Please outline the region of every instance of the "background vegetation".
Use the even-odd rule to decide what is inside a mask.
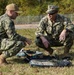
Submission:
[[[0,0],[0,15],[4,13],[5,12],[5,8],[7,4],[11,3],[15,3],[20,7],[18,8],[24,12],[20,15],[26,15],[24,16],[29,15],[40,15],[45,14],[46,10],[47,10],[47,6],[50,4],[54,4],[59,6],[60,7],[59,12],[59,13],[66,14],[72,14],[74,11],[74,0]]]

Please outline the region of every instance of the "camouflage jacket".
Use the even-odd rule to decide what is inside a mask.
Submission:
[[[52,35],[53,38],[59,38],[59,36],[63,29],[66,29],[72,32],[74,31],[74,26],[71,22],[70,19],[67,18],[61,15],[57,14],[56,19],[54,23],[51,22],[47,15],[41,19],[40,24],[39,22],[39,26],[35,34],[38,36],[42,35],[46,35],[44,34],[48,35]]]
[[[25,41],[26,38],[16,33],[14,23],[12,19],[6,14],[5,14],[1,16],[0,17],[0,40],[6,38],[10,39],[11,40],[21,41]]]

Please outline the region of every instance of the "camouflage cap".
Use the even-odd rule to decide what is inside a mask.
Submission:
[[[51,14],[57,13],[59,9],[59,7],[54,5],[48,5],[48,11],[47,9],[46,13]]]
[[[19,11],[19,9],[17,5],[13,3],[12,4],[8,4],[6,7],[6,10],[13,10],[17,12],[17,13],[21,13],[21,11]]]

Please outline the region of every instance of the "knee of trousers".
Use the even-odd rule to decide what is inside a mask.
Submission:
[[[14,56],[15,55],[25,46],[23,42],[21,41],[17,41],[14,46],[10,49],[4,52],[4,54],[8,57]]]
[[[41,39],[40,38],[36,38],[35,42],[38,47],[48,50],[46,49],[49,49],[50,45],[49,46],[48,48],[46,48],[45,48],[44,44],[43,44]]]

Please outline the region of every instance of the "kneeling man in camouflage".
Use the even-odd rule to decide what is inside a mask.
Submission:
[[[6,6],[6,10],[5,15],[4,13],[1,17],[0,15],[0,65],[6,63],[7,63],[6,58],[10,57],[17,54],[22,48],[26,46],[26,44],[30,44],[29,45],[31,44],[31,40],[30,40],[27,38],[20,35],[16,33],[14,24],[13,19],[15,19],[18,15],[18,13],[22,12],[20,11],[19,10],[17,5],[12,3],[13,4],[10,4]]]
[[[64,52],[63,56],[65,57],[69,55],[69,49],[70,51],[72,44],[73,46],[73,35],[72,37],[74,30],[74,26],[70,20],[70,19],[62,15],[58,14],[59,8],[58,6],[52,5],[48,5],[48,10],[46,11],[47,15],[41,19],[41,20],[38,27],[36,33],[35,31],[36,37],[36,38],[35,42],[37,46],[44,49],[49,52],[50,55],[52,55],[53,51],[54,50],[50,47],[64,46]]]

